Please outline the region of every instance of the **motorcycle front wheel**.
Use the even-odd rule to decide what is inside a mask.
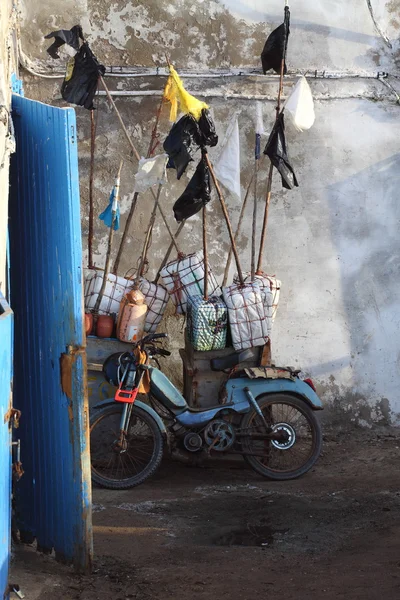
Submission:
[[[259,434],[265,433],[265,424],[254,408],[242,418],[241,425],[242,447],[244,460],[257,472],[267,478],[280,481],[294,479],[307,473],[315,464],[321,452],[322,446],[322,431],[314,412],[306,402],[293,395],[287,394],[266,394],[257,399],[265,421],[278,435],[276,440],[261,440]]]
[[[120,427],[123,404],[114,403],[96,411],[91,415],[90,426],[91,468],[92,480],[102,487],[110,489],[127,489],[141,484],[155,473],[162,460],[164,440],[161,432],[155,420],[145,411],[134,405],[127,433],[124,442],[123,451],[118,443],[120,432]]]

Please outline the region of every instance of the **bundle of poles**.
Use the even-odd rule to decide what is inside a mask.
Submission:
[[[159,202],[162,186],[159,185],[157,192],[151,189],[155,202],[148,227],[146,231],[144,245],[135,282],[135,288],[138,288],[140,280],[144,273],[147,254],[149,247],[157,210],[159,211],[169,234],[171,242],[163,262],[156,277],[157,282],[161,270],[168,260],[174,246],[180,256],[180,250],[177,244],[177,239],[182,228],[183,224],[178,228],[177,232],[173,234]],[[94,164],[96,129],[93,109],[91,115],[91,152],[89,198],[89,221],[88,244],[88,269],[95,269],[93,259],[94,211]],[[114,207],[119,199],[120,178],[122,166],[121,162],[116,183],[118,193],[114,199],[112,214],[112,222],[109,235],[102,285],[93,312],[98,312],[105,290],[108,276],[111,270],[111,257],[116,211]],[[135,192],[133,196],[129,212],[112,272],[117,275],[120,263],[127,241],[139,194]],[[127,129],[120,113],[114,101],[102,76],[100,76],[100,80],[107,94],[108,99],[117,116],[135,158],[139,163],[140,155]],[[147,153],[147,158],[152,157],[158,145],[158,129],[163,103],[162,99],[157,110],[156,116]]]
[[[236,242],[241,231],[245,211],[252,187],[253,185],[253,198],[252,231],[251,242],[251,280],[253,281],[256,275],[261,275],[263,272],[263,263],[269,212],[272,191],[273,173],[274,166],[271,161],[268,176],[263,220],[258,257],[256,262],[256,241],[257,235],[258,205],[258,175],[262,156],[261,153],[261,132],[256,125],[255,139],[254,160],[254,170],[247,188],[245,196],[242,205],[234,238]],[[276,121],[278,120],[281,109],[285,64],[287,52],[287,47],[288,37],[286,35],[280,71],[279,86],[277,98],[276,113]],[[228,255],[223,281],[223,287],[227,284],[232,257],[232,249],[230,249]],[[285,20],[289,10],[288,3],[286,0],[285,5]]]
[[[156,193],[151,189],[155,202],[146,233],[144,245],[137,276],[136,281],[143,275],[153,227],[155,222],[156,212],[159,211],[171,239],[169,247],[155,278],[155,284],[158,280],[162,269],[167,262],[174,246],[179,256],[183,256],[176,241],[184,227],[185,221],[180,224],[177,231],[173,234],[160,204],[160,197],[162,188],[160,184]],[[95,126],[94,117],[91,115],[91,161],[89,195],[89,228],[88,251],[88,267],[94,269],[93,256],[94,206],[93,194],[95,139]],[[203,147],[202,151],[214,183],[226,222],[233,252],[235,259],[241,284],[243,284],[243,277],[238,254],[225,200],[215,174],[206,149]],[[128,236],[138,199],[139,193],[135,191],[112,272],[117,274]],[[121,114],[114,102],[102,75],[100,79],[112,107],[116,113],[134,156],[139,163],[140,155],[124,123]],[[163,96],[157,111],[148,151],[147,158],[152,157],[158,145],[158,127],[164,100]],[[110,255],[113,236],[113,226],[110,230],[104,277],[105,282],[110,270]],[[203,210],[203,245],[205,262],[208,266],[208,258],[206,238],[206,206]],[[99,296],[98,303],[100,304],[104,290]],[[207,277],[206,277],[205,288],[207,288]],[[205,289],[205,297],[207,294],[207,289]],[[206,275],[208,271],[206,266]]]
[[[242,227],[245,210],[253,187],[253,204],[251,246],[251,280],[263,273],[263,264],[274,168],[271,161],[269,169],[258,257],[256,262],[256,247],[258,204],[258,177],[261,159],[261,136],[256,127],[254,161],[254,170],[247,188],[235,233],[233,231],[225,200],[206,149],[201,150],[211,175],[220,203],[228,231],[230,246],[223,281],[223,287],[227,284],[233,255],[235,262],[240,286],[245,284],[236,243]],[[183,256],[177,242],[186,221],[181,222],[175,233],[172,232],[160,203],[162,185],[159,185],[157,191],[150,189],[154,199],[154,205],[146,232],[140,262],[135,281],[135,287],[139,286],[140,278],[143,277],[149,248],[157,211],[159,212],[170,237],[171,242],[153,282],[158,283],[161,271],[168,261],[174,247],[179,256]],[[93,109],[91,115],[91,149],[89,201],[88,264],[90,269],[94,269],[93,256],[94,202],[94,163],[96,132],[96,125]],[[113,274],[117,274],[124,251],[138,200],[139,193],[135,191],[113,268]],[[119,111],[102,76],[99,77],[111,106],[116,114],[134,157],[139,163],[140,155],[130,135]],[[204,204],[202,211],[203,250],[205,267],[204,298],[208,300],[208,268],[207,225],[207,210]],[[164,101],[164,94],[157,110],[146,157],[152,157],[159,144],[158,128]],[[110,270],[111,254],[114,226],[110,230],[104,274],[103,285],[96,304],[98,309]],[[276,121],[280,115],[284,75],[284,69],[287,50],[287,35],[281,65],[276,110]],[[122,164],[121,162],[118,175],[118,189]],[[286,1],[284,15],[289,9]],[[115,215],[113,211],[113,224]],[[167,57],[168,67],[170,63]]]

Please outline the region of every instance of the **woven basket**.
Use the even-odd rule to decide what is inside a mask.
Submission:
[[[162,278],[164,286],[168,291],[175,305],[177,314],[186,314],[188,296],[204,295],[204,276],[205,272],[204,267],[203,252],[198,252],[176,260],[169,263],[162,269],[160,274]],[[208,271],[208,292],[209,296],[217,296],[221,295],[221,291],[213,274],[209,266]]]
[[[209,351],[222,349],[226,347],[228,313],[226,305],[221,298],[214,296],[205,301],[202,296],[189,296],[187,300],[187,327],[188,337],[191,344],[196,351]]]
[[[228,287],[223,288],[223,297],[228,309],[229,320],[233,346],[238,351],[248,348],[261,346],[267,343],[269,338],[263,295],[260,289],[258,281],[240,286],[235,284]]]

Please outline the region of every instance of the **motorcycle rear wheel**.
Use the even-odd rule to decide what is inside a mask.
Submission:
[[[318,459],[322,448],[322,430],[314,411],[309,407],[307,403],[296,396],[289,394],[266,394],[257,399],[259,406],[268,425],[277,431],[285,433],[286,441],[257,440],[247,436],[242,437],[242,449],[250,454],[243,455],[244,460],[257,472],[267,478],[280,481],[298,478],[308,472],[314,465]],[[265,425],[257,412],[253,409],[243,417],[240,427],[243,433],[265,433]],[[250,455],[251,451],[261,456]]]
[[[91,463],[92,481],[102,487],[110,489],[128,489],[141,484],[154,474],[162,461],[164,441],[163,436],[155,420],[145,411],[134,405],[126,439],[127,445],[125,452],[119,451],[116,442],[118,440],[123,404],[115,403],[95,412],[91,415],[90,426]]]

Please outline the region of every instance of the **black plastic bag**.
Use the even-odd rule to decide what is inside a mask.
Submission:
[[[271,69],[280,75],[282,60],[285,60],[284,67],[284,74],[287,74],[286,57],[287,45],[290,32],[290,12],[288,7],[285,7],[285,16],[284,23],[274,30],[267,39],[261,57],[262,66],[264,74]]]
[[[79,50],[80,44],[79,40],[84,40],[81,26],[75,25],[69,30],[58,30],[50,33],[45,36],[44,35],[45,39],[49,39],[54,38],[54,42],[47,50],[48,54],[55,59],[61,58],[60,57],[57,51],[62,45],[67,44],[77,51]]]
[[[202,157],[191,180],[183,193],[175,203],[173,208],[175,219],[179,222],[191,217],[202,209],[204,205],[210,201],[211,197],[211,188],[209,168],[204,157]]]
[[[299,186],[296,176],[288,158],[285,135],[284,116],[283,112],[281,112],[270,135],[264,151],[264,154],[268,156],[275,167],[279,172],[282,178],[282,186],[287,189],[292,189]]]
[[[203,108],[199,121],[197,121],[189,114],[184,116],[175,123],[171,129],[163,145],[165,151],[169,157],[167,168],[175,168],[177,172],[177,179],[179,180],[190,162],[193,161],[193,154],[199,147],[214,146],[218,144],[218,137],[215,131],[215,127],[208,110]]]
[[[171,129],[163,145],[165,151],[169,157],[168,168],[175,167],[177,174],[177,179],[179,180],[190,162],[193,161],[193,154],[200,145],[200,139],[198,125],[195,119],[190,115],[186,115],[177,121]]]
[[[87,109],[93,110],[93,99],[97,90],[99,76],[105,74],[105,67],[99,63],[86,42],[84,43],[78,52],[69,62],[67,66],[67,72],[61,88],[61,92],[63,99],[72,104],[83,106]]]
[[[201,137],[200,144],[202,146],[206,145],[212,147],[216,146],[218,142],[218,135],[216,134],[215,127],[214,123],[211,117],[210,112],[206,109],[202,109],[201,116],[198,122],[198,125]]]

